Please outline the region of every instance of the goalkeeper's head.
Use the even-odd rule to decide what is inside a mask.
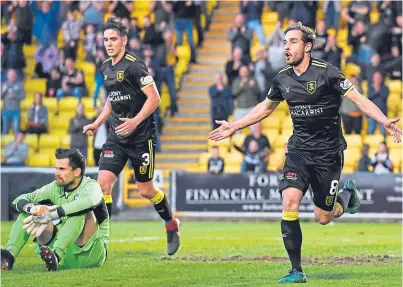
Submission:
[[[74,188],[78,186],[84,174],[85,170],[85,158],[82,154],[78,149],[68,149],[58,148],[55,152],[56,160],[56,164],[55,179],[58,186],[62,186],[66,189],[70,189]]]

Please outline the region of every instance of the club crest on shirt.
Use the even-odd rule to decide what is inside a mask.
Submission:
[[[308,93],[313,94],[316,90],[316,81],[310,81],[308,82],[307,83],[307,89]]]
[[[325,201],[326,205],[331,206],[333,203],[333,196],[326,196],[326,200]]]
[[[124,78],[124,71],[118,71],[117,74],[117,81],[122,82]]]
[[[140,174],[145,174],[147,171],[147,166],[140,166]]]

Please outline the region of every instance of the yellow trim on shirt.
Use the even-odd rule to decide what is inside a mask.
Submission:
[[[284,101],[282,100],[272,100],[266,97],[266,100],[270,102],[277,103]]]
[[[344,98],[353,88],[354,90],[354,85],[351,85],[349,89],[343,94]]]
[[[103,62],[103,64],[107,62],[113,58],[111,57],[107,59]]]
[[[154,81],[141,88],[142,91],[147,88],[153,85],[154,83]]]
[[[127,54],[126,54],[125,58],[130,61],[135,62],[136,60],[137,59],[132,56]]]

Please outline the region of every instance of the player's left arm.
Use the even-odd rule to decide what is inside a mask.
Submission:
[[[124,123],[115,128],[116,134],[121,135],[126,135],[130,133],[135,130],[138,125],[150,116],[151,116],[156,109],[160,105],[161,101],[159,93],[157,89],[153,78],[148,71],[146,66],[142,63],[136,67],[134,78],[135,82],[140,88],[144,94],[147,98],[142,108],[138,114],[133,118],[119,118]]]

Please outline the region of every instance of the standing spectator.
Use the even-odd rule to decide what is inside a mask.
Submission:
[[[183,45],[183,31],[186,31],[187,37],[191,51],[191,62],[196,64],[196,51],[193,38],[193,27],[192,22],[190,18],[192,7],[192,0],[188,0],[184,1],[175,1],[173,5],[173,10],[175,18],[175,25],[176,33],[177,45]]]
[[[34,94],[34,98],[33,103],[30,107],[28,111],[28,124],[27,133],[32,134],[37,134],[39,137],[42,133],[46,133],[48,129],[48,111],[47,107],[43,105],[42,100],[43,95],[39,92],[35,92]]]
[[[104,15],[104,1],[100,0],[80,0],[79,3],[79,7],[80,11],[83,16],[84,20],[84,25],[88,25],[90,24],[95,26],[97,31],[98,30],[99,30],[103,23]]]
[[[162,31],[164,30],[166,23],[164,22],[160,23],[160,27],[156,27],[151,21],[150,17],[146,16],[143,18],[144,34],[142,41],[144,45],[151,45],[152,49],[158,54],[160,54],[163,48],[164,42]]]
[[[16,25],[18,29],[17,32],[22,38],[22,40],[25,44],[30,45],[32,41],[32,34],[33,18],[32,14],[28,5],[28,1],[23,0],[19,0],[14,3],[14,9],[16,17]]]
[[[386,59],[385,68],[387,71],[391,80],[402,80],[402,56],[399,52],[399,47],[397,46],[392,46],[391,52],[391,56]]]
[[[77,114],[74,118],[70,119],[69,130],[68,130],[71,137],[70,148],[74,148],[79,149],[86,159],[87,158],[88,148],[88,136],[82,132],[84,126],[89,124],[90,120],[85,116],[84,111],[84,106],[82,103],[78,103],[76,109]]]
[[[325,54],[324,50],[327,42],[328,36],[326,29],[326,25],[324,20],[319,20],[316,25],[316,39],[315,44],[313,48],[312,57],[323,59]]]
[[[379,145],[377,153],[373,156],[371,160],[371,164],[374,169],[374,173],[377,174],[385,174],[392,173],[393,171],[393,166],[392,162],[389,158],[389,152],[386,143],[385,144],[384,142]]]
[[[331,28],[335,29],[337,34],[337,32],[339,27],[339,24],[340,14],[342,6],[340,1],[330,0],[326,0],[324,1],[323,10],[325,15],[326,23],[326,27],[327,29]]]
[[[374,73],[378,71],[382,74],[380,75],[385,75],[386,71],[383,64],[382,65],[381,60],[379,54],[373,54],[371,57],[370,63],[368,64],[361,65],[361,69],[359,79],[360,83],[362,83],[362,81],[367,80],[368,84],[368,88],[372,87],[372,82]]]
[[[387,86],[383,82],[383,75],[378,71],[373,74],[373,81],[372,86],[368,86],[368,99],[372,101],[386,116],[387,113],[387,99],[389,95],[389,90]],[[374,134],[377,124],[375,120],[371,118],[368,118],[368,134]],[[384,137],[386,133],[384,126],[379,125],[380,130]]]
[[[198,36],[198,47],[201,47],[204,40],[204,31],[201,25],[201,18],[203,11],[203,5],[205,5],[205,1],[197,0],[193,0],[194,16],[194,24],[196,28]]]
[[[275,29],[268,37],[266,41],[266,46],[268,50],[268,54],[270,55],[269,60],[270,63],[272,68],[276,71],[278,71],[285,66],[286,63],[284,53],[284,45],[283,41],[285,36],[284,33],[281,28],[281,23],[277,22]]]
[[[136,17],[132,17],[134,18],[131,18],[129,23],[128,38],[129,40],[133,38],[140,38],[141,36],[142,29],[138,26],[138,20]],[[159,23],[158,25],[160,25]]]
[[[244,17],[242,14],[238,14],[235,18],[232,27],[228,29],[227,39],[231,42],[231,48],[234,53],[235,48],[240,48],[245,56],[249,58],[250,56],[250,48],[253,35],[253,31],[246,26],[245,23]]]
[[[98,96],[101,89],[104,85],[104,77],[101,71],[101,67],[103,62],[105,61],[106,57],[104,53],[104,49],[97,49],[96,52],[94,62],[96,70],[95,71],[95,82],[96,84],[93,96],[93,106],[96,107],[97,103]]]
[[[337,42],[335,36],[331,35],[329,35],[327,41],[324,51],[323,59],[339,69],[341,69],[341,62],[343,55],[343,51],[338,45],[337,47]]]
[[[240,9],[245,18],[247,26],[247,27],[255,32],[259,41],[261,45],[264,45],[265,39],[265,37],[263,27],[261,21],[264,3],[263,1],[258,1],[253,0],[249,1],[241,1],[240,4]]]
[[[300,21],[306,26],[311,28],[315,27],[316,19],[317,1],[296,1],[292,3],[292,9],[289,18],[297,22]]]
[[[348,23],[348,27],[349,33],[351,32],[352,28],[358,21],[362,21],[364,25],[365,26],[369,25],[370,21],[370,5],[369,1],[358,1],[352,0],[348,5],[348,6],[342,9],[342,16]]]
[[[52,43],[56,44],[57,40],[57,36],[59,27],[58,22],[58,14],[60,5],[60,1],[31,1],[30,8],[35,17],[33,28],[33,36],[37,39],[37,43],[43,46],[48,45]],[[35,7],[38,4],[40,8]]]
[[[256,173],[265,172],[266,168],[261,154],[259,151],[259,146],[257,141],[253,139],[249,141],[248,146],[247,146],[245,151],[240,150],[244,155],[244,159],[241,166],[241,172],[254,172]]]
[[[94,145],[93,153],[94,161],[96,166],[99,166],[99,162],[102,151],[102,148],[107,138],[107,132],[109,128],[109,121],[105,121],[97,130],[93,138],[93,147]],[[102,107],[98,107],[96,108],[97,114],[90,122],[94,122],[100,114],[101,113],[103,108]]]
[[[208,172],[211,174],[218,175],[223,173],[225,164],[224,159],[219,155],[219,151],[218,147],[214,146],[211,151],[211,156],[208,161]]]
[[[26,65],[25,56],[23,52],[23,43],[22,38],[18,36],[17,31],[17,27],[12,25],[8,27],[7,33],[2,34],[1,41],[3,45],[2,62],[1,80],[3,83],[6,79],[7,70],[14,69],[17,73],[19,81],[23,79],[23,70]]]
[[[39,77],[40,78],[49,78],[51,70],[55,67],[58,59],[58,51],[55,45],[53,44],[48,45],[50,46],[38,46],[36,53],[35,51],[34,57],[37,62],[35,68],[35,72],[33,76],[33,78]]]
[[[352,54],[347,60],[347,62],[352,62],[361,65],[369,62],[371,57],[374,52],[372,48],[366,44],[367,39],[366,35],[367,35],[366,29],[363,21],[357,21],[352,30],[348,36],[348,44],[353,46]]]
[[[292,6],[292,2],[286,1],[268,1],[268,4],[272,10],[277,12],[279,17],[278,19],[278,23],[283,23],[285,19],[289,17]]]
[[[85,95],[86,89],[83,72],[79,69],[75,68],[74,61],[70,58],[66,58],[66,67],[67,71],[62,77],[62,87],[57,90],[56,97],[59,103],[60,99],[68,95],[71,95],[79,99],[80,99]]]
[[[271,87],[273,78],[276,76],[277,72],[272,68],[270,63],[269,62],[269,57],[268,53],[266,49],[262,49],[262,50],[257,51],[257,59],[255,65],[255,77],[259,86],[261,93],[261,97],[260,99],[261,101],[266,97],[269,87]]]
[[[227,81],[229,86],[232,86],[233,81],[239,76],[239,70],[242,65],[247,65],[249,64],[248,60],[247,62],[243,56],[243,54],[241,48],[236,47],[233,52],[232,59],[226,63],[225,72],[226,70]]]
[[[49,77],[46,84],[46,92],[45,97],[49,97],[51,98],[56,97],[56,94],[57,90],[61,88],[61,81],[62,81],[60,73],[57,68],[53,68],[51,71],[50,75],[50,79]]]
[[[23,84],[18,80],[16,71],[12,69],[7,71],[7,81],[2,83],[1,96],[2,101],[3,100],[2,118],[3,126],[3,133],[7,134],[9,132],[10,122],[11,120],[13,125],[14,134],[17,134],[19,130],[21,110],[20,105],[21,101],[25,98],[25,93]]]
[[[261,160],[262,158],[263,164],[261,172],[262,171],[266,171],[266,168],[269,162],[269,157],[271,150],[271,146],[269,140],[266,136],[262,134],[262,126],[261,122],[259,122],[254,125],[253,124],[252,134],[246,137],[244,141],[243,148],[245,152],[247,150],[249,146],[251,141],[256,141],[258,144],[258,150]]]
[[[2,165],[7,166],[24,166],[27,158],[29,149],[28,145],[24,142],[25,135],[21,132],[20,131],[15,134],[15,140],[7,144],[4,151],[4,163],[2,163]]]
[[[0,8],[1,13],[1,17],[2,19],[4,18],[7,26],[9,25],[11,21],[13,8],[10,4],[10,1],[1,1],[1,10]]]
[[[362,150],[362,155],[360,159],[359,160],[358,167],[358,171],[364,172],[368,172],[371,165],[371,160],[368,155],[369,153],[369,145],[365,144],[364,143]]]
[[[95,26],[91,24],[88,24],[85,29],[86,29],[86,33],[84,37],[84,43],[83,43],[85,54],[85,60],[88,62],[93,62],[94,60],[94,54],[96,54],[96,37]]]
[[[219,120],[227,120],[230,115],[232,114],[233,110],[233,101],[232,97],[231,88],[225,85],[223,80],[223,76],[220,74],[215,74],[215,84],[209,87],[209,94],[211,101],[211,105],[210,103],[212,125],[213,129],[215,129],[220,126],[214,121]]]
[[[399,5],[398,1],[393,1],[387,0],[385,1],[377,1],[377,6],[380,13],[380,17],[379,22],[391,26],[395,23],[395,19],[399,14]],[[401,7],[400,5],[400,16],[401,14]]]
[[[360,135],[362,126],[362,113],[360,109],[351,101],[346,97],[342,97],[342,103],[340,108],[340,112],[342,119],[344,127],[344,132],[347,134],[351,134],[354,130],[355,134]],[[350,78],[351,82],[357,90],[358,92],[362,94],[362,92],[358,84],[357,75],[351,75]]]
[[[66,73],[67,70],[66,65],[66,59],[65,54],[63,49],[59,49],[58,52],[58,59],[57,59],[55,67],[57,68],[58,72],[62,74]]]
[[[392,37],[392,44],[397,46],[400,47],[400,53],[402,53],[402,16],[401,14],[396,17],[396,24],[392,27],[391,31]],[[402,13],[402,10],[400,10],[400,13]]]
[[[235,105],[234,114],[235,120],[238,120],[251,111],[254,106],[258,104],[260,95],[260,90],[258,84],[254,78],[249,76],[248,66],[242,66],[239,71],[239,76],[234,81],[232,85],[232,94],[235,100]]]
[[[71,58],[75,60],[77,55],[78,43],[79,43],[80,33],[83,23],[83,18],[77,19],[77,17],[75,13],[69,12],[67,15],[67,19],[63,24],[61,29],[62,29],[64,41],[64,48],[66,57]]]
[[[173,8],[172,3],[169,2],[165,0],[157,1],[158,0],[153,0],[151,4],[150,10],[154,12],[155,18],[155,23],[157,26],[161,24],[159,23],[165,22],[167,26],[171,29],[173,29],[173,13],[172,15]]]
[[[131,38],[129,41],[128,48],[128,52],[129,52],[135,55],[139,58],[142,59],[144,58],[143,49],[141,42],[139,38]]]
[[[108,12],[113,13],[114,16],[118,18],[130,18],[131,14],[134,10],[134,1],[126,1],[128,0],[123,1],[119,1],[113,0],[114,1],[109,1]]]

